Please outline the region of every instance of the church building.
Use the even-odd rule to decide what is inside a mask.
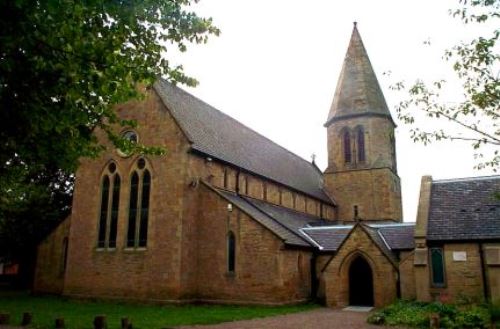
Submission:
[[[500,203],[485,194],[477,202],[489,206],[485,220],[491,226],[486,235],[460,242],[440,224],[441,233],[433,236],[436,221],[443,220],[450,226],[455,217],[438,218],[442,213],[433,198],[439,198],[446,183],[436,183],[426,176],[420,204],[419,223],[402,222],[401,185],[397,170],[394,122],[355,24],[325,126],[328,140],[328,168],[323,172],[313,163],[303,159],[176,86],[161,80],[145,90],[146,98],[116,107],[120,118],[136,120],[137,126],[119,131],[125,138],[149,145],[163,145],[168,153],[164,156],[131,155],[114,148],[101,131],[96,136],[107,145],[107,150],[98,159],[83,159],[76,175],[72,212],[39,246],[34,288],[38,293],[56,293],[71,297],[172,302],[197,302],[277,304],[296,303],[316,298],[333,307],[352,305],[384,306],[399,298],[430,300],[459,294],[462,273],[469,275],[464,293],[476,296],[500,297]],[[500,179],[483,180],[482,190],[500,190]],[[438,285],[432,280],[435,273],[440,273]],[[445,208],[452,212],[453,205],[448,204]]]

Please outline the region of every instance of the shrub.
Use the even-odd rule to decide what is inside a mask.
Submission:
[[[406,326],[416,328],[429,328],[429,316],[434,313],[438,313],[441,321],[440,323],[442,328],[455,329],[480,329],[487,328],[490,321],[490,315],[491,311],[487,307],[474,305],[470,306],[459,306],[448,304],[444,304],[436,302],[432,303],[426,303],[411,301],[398,301],[381,310],[373,313],[369,316],[367,321],[372,324],[396,326],[397,325]]]

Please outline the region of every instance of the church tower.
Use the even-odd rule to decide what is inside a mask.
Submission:
[[[334,196],[338,205],[338,219],[342,221],[367,220],[387,220],[402,221],[402,213],[400,179],[397,173],[394,130],[395,125],[359,34],[355,23],[326,124],[328,143],[328,167],[324,173],[326,189]]]

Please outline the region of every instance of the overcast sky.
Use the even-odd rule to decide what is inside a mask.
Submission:
[[[358,28],[394,119],[398,125],[396,137],[397,141],[398,169],[402,184],[404,221],[415,221],[421,175],[431,174],[435,179],[488,175],[491,171],[473,169],[475,162],[471,146],[463,143],[438,143],[428,146],[413,143],[410,138],[409,127],[397,120],[394,108],[401,96],[389,90],[389,86],[400,80],[413,81],[418,77],[430,81],[442,78],[450,80],[451,68],[442,58],[444,49],[485,31],[492,31],[491,25],[478,28],[464,27],[461,22],[449,16],[448,11],[458,5],[458,1],[440,0],[407,1],[403,0],[356,0],[344,1],[322,0],[202,0],[192,8],[199,14],[211,17],[222,32],[219,37],[212,37],[207,45],[189,47],[187,53],[181,55],[173,54],[175,60],[184,65],[186,72],[199,80],[199,86],[188,91],[222,111],[309,161],[313,153],[317,155],[317,162],[321,169],[327,168],[326,130],[323,126],[329,110],[352,30],[353,21],[358,21]],[[431,46],[423,45],[427,40]]]

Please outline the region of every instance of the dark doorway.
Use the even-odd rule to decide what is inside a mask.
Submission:
[[[364,258],[359,256],[352,262],[349,271],[349,301],[350,305],[365,306],[373,306],[374,302],[373,295],[373,279],[371,267],[368,263]]]

